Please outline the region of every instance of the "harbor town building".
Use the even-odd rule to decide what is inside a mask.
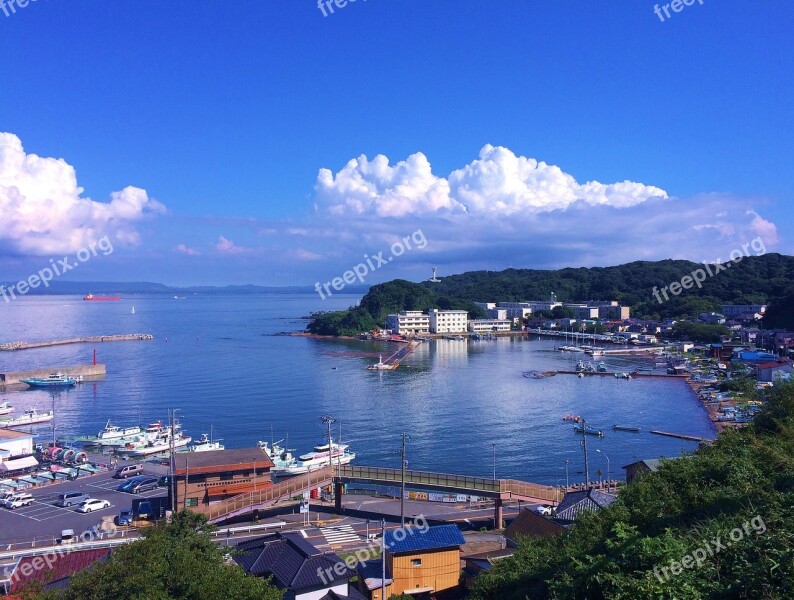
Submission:
[[[270,469],[275,465],[259,447],[238,449],[209,451],[196,453],[177,453],[174,458],[174,481],[175,505],[180,509],[188,508],[200,512],[212,502],[222,500],[239,494],[261,490],[272,485]]]

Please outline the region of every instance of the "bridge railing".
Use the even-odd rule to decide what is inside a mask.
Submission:
[[[328,467],[323,467],[304,476],[298,476],[281,483],[266,487],[262,490],[240,494],[223,501],[204,507],[193,507],[193,509],[206,515],[210,521],[245,508],[274,501],[285,497],[289,497],[297,493],[319,485],[330,480],[334,470]]]
[[[419,471],[405,470],[405,482],[412,485],[427,485],[462,489],[497,494],[501,492],[500,482],[497,480],[479,477]],[[401,482],[402,473],[400,469],[346,465],[339,468],[339,474],[342,478],[365,479],[397,483]]]
[[[562,491],[556,487],[532,483],[516,480],[500,480],[500,492],[503,494],[533,498],[550,502],[557,503],[562,499]]]

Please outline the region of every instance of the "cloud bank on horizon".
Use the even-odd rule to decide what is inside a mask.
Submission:
[[[110,195],[110,202],[97,202],[84,196],[73,167],[64,160],[27,154],[18,136],[0,132],[0,257],[61,255],[74,252],[106,234],[126,248],[127,256],[149,276],[168,281],[185,271],[203,279],[198,284],[233,276],[236,282],[295,284],[312,282],[375,253],[420,227],[429,241],[425,250],[407,255],[379,274],[384,278],[424,278],[434,264],[444,273],[513,267],[554,268],[566,266],[599,266],[668,258],[710,261],[759,236],[771,252],[781,242],[776,224],[759,214],[766,200],[713,192],[680,199],[655,185],[631,181],[582,183],[558,166],[522,156],[505,147],[484,145],[477,158],[444,176],[434,172],[427,156],[419,151],[393,164],[385,155],[353,158],[337,172],[322,168],[316,177],[313,214],[296,215],[288,222],[256,217],[222,218],[209,215],[172,214],[140,188],[130,186]],[[178,220],[184,216],[191,222],[180,229]],[[203,269],[184,268],[201,260]]]
[[[477,159],[445,176],[434,174],[428,158],[420,151],[392,165],[385,155],[353,158],[337,172],[320,168],[315,185],[317,215],[327,222],[338,222],[337,235],[341,241],[345,231],[354,242],[388,240],[411,223],[421,222],[436,263],[454,265],[454,271],[514,267],[602,266],[640,260],[676,259],[713,260],[741,244],[760,236],[770,250],[780,242],[776,224],[764,218],[753,207],[765,201],[716,192],[685,198],[671,196],[663,188],[629,180],[607,184],[596,181],[581,183],[558,166],[515,154],[511,149],[488,144],[482,148]]]
[[[165,213],[165,206],[150,197],[144,189],[130,186],[112,193],[108,203],[97,202],[83,196],[83,188],[78,186],[75,169],[63,159],[49,158],[26,153],[18,136],[0,131],[0,247],[7,253],[36,256],[73,253],[106,235],[123,244],[136,245],[141,241],[134,224],[149,215]]]

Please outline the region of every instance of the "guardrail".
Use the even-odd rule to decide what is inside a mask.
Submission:
[[[82,542],[76,542],[65,544],[57,544],[46,546],[32,547],[28,549],[8,552],[0,552],[0,560],[12,560],[28,556],[56,553],[64,555],[80,550],[109,548],[133,542],[141,538],[138,536],[126,536],[128,537],[110,538],[96,541]]]
[[[428,485],[438,487],[445,487],[482,493],[497,494],[501,492],[500,481],[487,478],[419,471],[405,470],[405,484],[416,485]],[[398,469],[345,465],[338,470],[341,478],[362,479],[369,479],[394,483],[401,483],[402,471]]]

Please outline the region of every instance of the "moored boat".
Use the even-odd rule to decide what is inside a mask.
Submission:
[[[53,373],[43,378],[34,377],[20,380],[21,382],[26,384],[31,387],[37,388],[48,387],[71,387],[77,384],[81,380],[74,377],[68,376],[60,372],[58,373]]]
[[[591,425],[584,426],[581,424],[577,424],[573,426],[575,432],[580,434],[584,432],[587,435],[591,435],[599,437],[604,437],[604,433],[602,430],[598,430],[590,426]]]
[[[110,421],[108,421],[104,429],[97,433],[96,441],[100,443],[121,438],[129,438],[143,433],[143,429],[139,426],[123,427],[112,425]]]
[[[49,422],[54,418],[54,414],[51,410],[44,413],[38,413],[36,409],[34,408],[24,411],[23,415],[15,418],[0,420],[0,428],[11,428],[15,427]]]
[[[172,449],[177,450],[186,446],[192,441],[191,437],[185,434],[179,434],[171,441],[168,437],[164,437],[138,445],[129,444],[122,448],[118,448],[118,452],[128,454],[133,457],[140,457],[155,454],[169,453]]]
[[[640,432],[641,428],[637,427],[623,426],[618,425],[614,425],[613,424],[612,429],[617,431],[634,432]]]
[[[9,405],[7,401],[6,403],[5,401],[0,404],[0,415],[6,415],[14,411],[16,407]]]
[[[208,435],[204,432],[199,439],[192,445],[187,447],[187,451],[192,452],[201,452],[219,450],[224,450],[225,446],[221,444],[221,440],[212,440],[212,437]]]

